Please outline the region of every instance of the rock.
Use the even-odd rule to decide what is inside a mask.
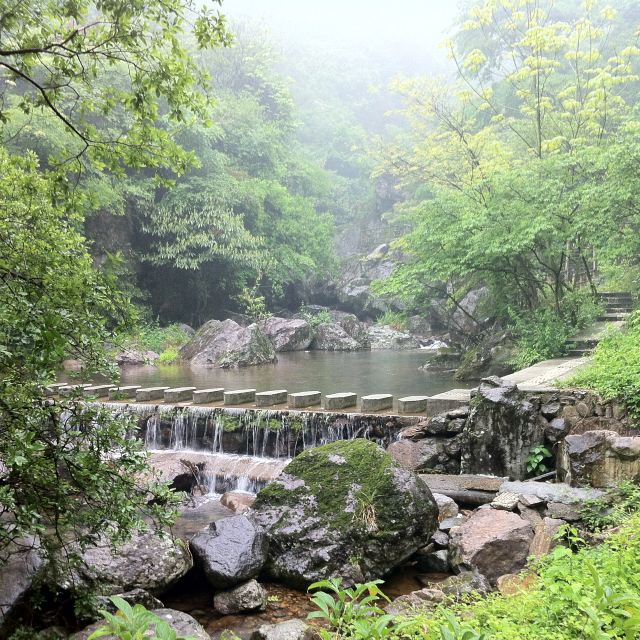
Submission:
[[[303,587],[315,581],[331,577],[342,577],[345,585],[381,577],[426,544],[437,527],[437,507],[426,484],[417,476],[396,464],[390,456],[373,442],[363,439],[340,441],[305,451],[294,459],[277,479],[260,492],[249,515],[268,535],[269,549],[266,570],[274,578],[295,587]]]
[[[32,537],[28,537],[8,546],[5,551],[7,559],[0,562],[0,637],[4,636],[3,631],[7,628],[12,617],[31,590],[43,567],[43,558],[38,540]]]
[[[390,603],[385,608],[386,613],[396,616],[406,615],[415,612],[425,611],[434,608],[445,600],[445,596],[441,590],[436,588],[424,588],[396,598]]]
[[[640,473],[640,437],[622,437],[613,431],[588,431],[582,434],[567,436],[561,446],[558,462],[560,476],[572,485],[598,487],[613,487],[625,479],[637,477]]]
[[[446,595],[458,599],[465,595],[472,593],[477,593],[481,595],[485,595],[491,591],[491,586],[486,577],[476,570],[471,571],[464,571],[457,575],[452,576],[437,584],[438,588]]]
[[[570,522],[575,522],[581,520],[581,513],[582,505],[578,504],[565,504],[557,502],[549,502],[547,505],[547,514],[552,518],[558,518]]]
[[[371,345],[371,349],[406,350],[415,349],[419,348],[420,344],[416,338],[409,334],[396,330],[386,324],[385,326],[373,326],[369,328],[368,333]]]
[[[437,547],[448,547],[449,542],[449,538],[448,534],[444,531],[438,530],[432,535],[431,540]]]
[[[497,585],[497,589],[502,595],[511,596],[526,590],[535,583],[536,577],[532,574],[508,574],[498,578]]]
[[[545,435],[549,442],[554,443],[558,442],[564,438],[569,433],[571,426],[564,418],[553,418],[545,428]]]
[[[301,620],[294,619],[275,624],[262,625],[250,635],[250,640],[312,640],[316,637],[316,633],[314,629]]]
[[[265,334],[274,345],[276,352],[304,351],[310,347],[312,340],[312,330],[309,322],[303,319],[288,319],[276,317],[270,317],[260,323],[261,328]]]
[[[498,577],[508,573],[514,573],[523,568],[526,562],[533,537],[533,529],[530,523],[511,512],[492,509],[482,509],[474,512],[466,523],[451,530],[450,537],[450,562],[454,569],[470,568],[474,567],[488,579],[490,583],[495,585]]]
[[[202,626],[191,616],[183,612],[165,608],[152,610],[151,612],[169,624],[172,629],[175,630],[178,637],[188,637],[194,640],[211,640],[211,638]],[[104,620],[93,624],[81,631],[70,636],[68,640],[87,640],[94,632],[105,624]],[[117,640],[116,636],[109,635],[101,637],[105,640]]]
[[[472,290],[467,293],[458,304],[456,309],[453,314],[452,319],[454,325],[458,331],[464,334],[472,334],[478,329],[478,321],[480,321],[487,315],[491,315],[490,310],[482,307],[486,306],[490,298],[490,292],[488,288],[483,286]]]
[[[132,606],[139,604],[150,610],[155,609],[159,609],[164,607],[163,603],[150,593],[142,589],[134,589],[129,591],[112,595],[120,597]],[[114,614],[117,610],[110,597],[104,596],[96,596],[96,611],[107,611]]]
[[[255,580],[251,580],[230,590],[217,593],[214,597],[214,607],[217,612],[223,615],[229,615],[244,612],[262,611],[266,609],[267,605],[267,591]]]
[[[541,514],[535,509],[526,507],[521,502],[518,506],[518,511],[521,517],[525,520],[530,523],[535,530],[538,525],[542,522],[543,518]]]
[[[499,509],[509,511],[514,511],[519,503],[520,497],[518,493],[512,492],[504,492],[498,494],[491,503],[491,507],[495,509]]]
[[[209,582],[216,589],[226,589],[256,577],[260,572],[266,560],[266,537],[245,514],[218,520],[191,539],[190,546],[197,564],[202,567]]]
[[[459,445],[459,440],[451,438],[426,437],[418,440],[401,439],[391,443],[387,448],[388,453],[403,467],[412,471],[421,472],[425,471],[452,474],[456,474],[460,472]]]
[[[446,548],[426,554],[420,554],[417,558],[417,567],[419,571],[423,571],[429,573],[447,573],[449,570],[449,565],[448,552]]]
[[[276,361],[275,350],[273,345],[257,323],[244,327],[232,320],[219,321],[211,320],[203,325],[180,351],[181,359],[195,366],[201,366],[206,365],[225,368],[257,365]]]
[[[190,337],[194,335],[195,333],[195,329],[194,329],[189,325],[185,323],[179,323],[178,326],[181,331],[182,331]]]
[[[237,513],[242,513],[249,509],[255,500],[255,494],[248,492],[237,490],[229,491],[223,494],[220,500],[220,504]]]
[[[333,351],[354,351],[361,350],[360,344],[346,333],[338,324],[328,323],[319,326],[316,331],[311,347],[316,350]]]
[[[154,364],[156,360],[160,357],[158,353],[149,350],[144,352],[132,349],[128,349],[116,354],[115,359],[116,363],[120,366],[142,365],[149,364]]]
[[[438,493],[432,493],[433,497],[438,507],[439,515],[439,520],[442,521],[450,518],[454,518],[458,515],[459,511],[457,504],[453,499]]]
[[[545,517],[535,528],[535,534],[530,549],[530,554],[539,557],[549,553],[558,543],[554,538],[561,526],[565,524],[564,520]]]
[[[114,549],[108,540],[102,539],[96,546],[87,548],[81,555],[79,565],[56,586],[61,588],[81,592],[92,588],[98,595],[110,595],[140,589],[156,594],[161,594],[188,572],[193,567],[193,561],[187,545],[183,541],[151,531],[135,534],[129,541]]]
[[[532,481],[509,482],[504,482],[500,485],[499,492],[512,492],[517,493],[521,496],[534,496],[545,502],[559,502],[565,504],[571,504],[582,503],[587,500],[597,499],[603,496],[604,492],[600,490],[587,488],[575,488],[563,483],[552,483]]]
[[[431,323],[429,319],[418,315],[413,315],[408,320],[408,332],[413,335],[425,337],[431,335],[432,328]]]
[[[527,476],[527,457],[531,448],[544,444],[544,432],[541,417],[534,406],[530,402],[523,400],[515,385],[506,383],[502,379],[493,377],[482,380],[476,395],[472,400],[472,409],[466,425],[462,447],[462,473],[473,474],[490,474],[520,479]]]
[[[523,506],[531,508],[537,507],[541,506],[545,504],[545,500],[544,500],[538,496],[529,494],[525,494],[523,495],[519,495],[519,501]]]
[[[448,532],[455,527],[461,526],[463,524],[467,521],[467,518],[461,514],[458,514],[457,516],[445,519],[439,523],[439,528],[441,531]]]
[[[549,402],[542,405],[540,410],[543,416],[547,418],[551,419],[555,417],[560,413],[561,407],[560,402],[555,401],[553,402]]]

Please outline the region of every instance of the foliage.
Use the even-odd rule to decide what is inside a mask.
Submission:
[[[547,465],[548,461],[553,458],[553,454],[545,447],[540,445],[532,448],[529,452],[526,463],[527,471],[529,474],[533,476],[545,473],[551,469]]]
[[[376,319],[376,324],[380,326],[389,326],[398,331],[403,331],[407,329],[408,323],[406,314],[400,312],[386,311],[383,315]]]
[[[254,322],[268,318],[271,315],[268,310],[264,296],[258,295],[258,281],[253,288],[244,288],[238,298],[238,302],[242,312],[248,316]]]
[[[159,354],[159,358],[157,360],[157,364],[162,365],[168,365],[173,364],[179,361],[180,357],[180,353],[177,347],[168,347]]]
[[[105,611],[100,612],[108,623],[91,633],[88,640],[97,640],[106,636],[114,637],[120,640],[141,640],[149,638],[151,640],[195,640],[194,636],[178,636],[175,630],[166,622],[139,604],[132,606],[120,597],[114,596],[110,598],[118,610],[115,615]]]
[[[625,327],[621,329],[611,329],[607,335],[599,342],[594,352],[592,361],[569,379],[564,384],[568,386],[576,386],[594,390],[607,399],[618,399],[626,405],[636,417],[640,416],[640,312],[635,312],[628,321]]]
[[[640,487],[636,481],[626,481],[614,488],[610,489],[604,497],[586,501],[581,510],[581,518],[585,525],[593,531],[600,531],[607,528],[619,526],[640,510]]]
[[[582,546],[576,552],[559,545],[547,556],[535,562],[524,586],[513,595],[492,594],[482,599],[472,598],[458,603],[446,602],[433,609],[418,610],[385,622],[385,637],[397,639],[448,640],[577,640],[634,639],[640,632],[640,539],[637,534],[640,523],[640,515],[636,513],[599,547]],[[333,582],[330,588],[334,596],[315,603],[320,609],[316,617],[330,621],[334,633],[322,633],[325,638],[359,638],[356,622],[364,619],[364,624],[371,628],[386,615],[368,611],[365,607],[360,616],[357,606],[353,607],[349,596],[339,596],[340,585]],[[339,616],[342,607],[348,610],[344,619]]]
[[[309,308],[305,306],[301,306],[299,313],[311,326],[313,332],[319,327],[323,325],[332,323],[333,319],[329,311],[325,309],[315,310]]]
[[[138,326],[124,338],[125,347],[137,349],[144,351],[150,350],[161,354],[166,350],[179,348],[188,342],[190,337],[186,330],[178,324],[172,324],[165,327],[161,327],[154,323],[143,323]]]
[[[515,318],[514,329],[516,344],[516,353],[512,363],[518,369],[524,368],[543,360],[564,355],[566,350],[565,343],[573,331],[550,309],[539,309],[526,315]]]

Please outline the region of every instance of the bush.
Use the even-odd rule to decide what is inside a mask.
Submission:
[[[128,348],[144,351],[150,350],[164,355],[165,351],[174,351],[177,355],[178,349],[188,342],[190,338],[189,334],[178,324],[172,324],[165,327],[160,327],[154,324],[146,324],[138,327],[136,331],[130,334],[124,338],[124,345]],[[169,353],[165,358],[164,364],[168,364],[168,358],[173,354]]]
[[[157,361],[157,364],[164,365],[169,365],[178,362],[180,358],[179,351],[176,347],[171,347],[164,350],[160,355]]]
[[[386,311],[383,315],[376,320],[376,325],[381,326],[389,326],[398,331],[406,331],[408,327],[408,321],[406,315],[400,312]]]
[[[592,362],[565,382],[565,386],[576,386],[593,390],[600,394],[605,399],[621,399],[630,410],[636,419],[640,418],[640,312],[634,312],[624,329],[613,329],[603,338],[595,349]]]

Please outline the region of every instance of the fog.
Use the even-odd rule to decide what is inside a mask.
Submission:
[[[449,66],[445,54],[440,45],[447,36],[457,12],[458,4],[455,0],[395,0],[391,2],[384,0],[326,0],[319,2],[295,0],[225,0],[222,11],[232,19],[249,19],[262,23],[278,37],[285,48],[303,46],[334,54],[368,58],[373,64],[385,59],[392,64],[398,73],[412,73],[445,72]]]

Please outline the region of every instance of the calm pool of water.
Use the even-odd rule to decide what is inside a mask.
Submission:
[[[260,391],[275,389],[286,389],[290,392],[314,390],[327,394],[341,392],[352,392],[362,395],[380,393],[388,393],[398,397],[409,395],[433,395],[455,388],[473,387],[472,383],[463,383],[454,380],[452,372],[428,372],[418,369],[430,358],[426,351],[384,351],[376,350],[359,352],[327,352],[317,351],[284,353],[278,354],[278,363],[237,369],[193,368],[185,366],[139,367],[127,367],[122,370],[122,383],[149,386],[195,386],[199,388],[223,387],[227,389],[255,388]]]

